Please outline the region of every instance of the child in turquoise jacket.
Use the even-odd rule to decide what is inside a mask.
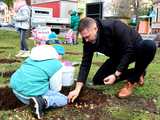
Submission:
[[[34,113],[38,119],[42,119],[43,111],[47,108],[51,107],[55,108],[56,107],[60,107],[66,105],[68,101],[67,97],[59,92],[61,88],[60,83],[58,86],[54,85],[53,81],[57,80],[61,80],[61,72],[62,64],[60,60],[63,54],[64,56],[64,47],[63,47],[59,45],[55,45],[54,47],[49,45],[42,45],[36,47],[31,50],[31,55],[24,62],[16,72],[11,76],[10,85],[13,91],[13,92],[19,100],[25,104],[29,104],[32,108]],[[52,81],[53,83],[49,82]]]

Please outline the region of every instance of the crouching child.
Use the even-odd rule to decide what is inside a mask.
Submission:
[[[31,55],[27,58],[16,72],[11,76],[10,85],[15,95],[22,103],[27,104],[32,108],[33,114],[37,117],[35,118],[41,119],[43,115],[44,110],[48,108],[52,108],[61,107],[67,104],[69,102],[68,101],[67,97],[59,92],[60,91],[62,86],[61,82],[57,82],[62,80],[61,79],[61,74],[62,64],[60,60],[64,54],[64,47],[59,45],[52,46],[48,45],[41,45],[43,46],[38,46],[33,48],[31,51]]]

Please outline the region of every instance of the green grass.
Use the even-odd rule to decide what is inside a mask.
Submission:
[[[160,112],[160,91],[159,93],[160,87],[160,49],[157,49],[157,52],[155,58],[151,64],[149,65],[147,74],[145,78],[145,85],[134,90],[134,95],[143,97],[147,100],[148,99],[154,99],[156,105]],[[97,114],[102,114],[102,115],[99,119],[103,120],[108,114],[106,113],[110,113],[109,114],[113,120],[160,120],[159,113],[157,114],[151,113],[142,109],[141,110],[133,109],[128,105],[125,106],[114,104],[111,106],[106,106],[104,105],[101,110],[97,111]],[[0,59],[15,59],[16,61],[15,55],[19,50],[19,41],[18,34],[14,31],[6,31],[0,30]],[[89,120],[94,116],[92,114],[86,113],[75,108],[68,109],[64,108],[59,108],[61,109],[56,109],[46,112],[46,116],[45,114],[47,120],[54,118],[58,120]],[[123,82],[118,83],[112,86],[91,86],[90,84],[93,77],[96,71],[99,67],[98,65],[92,64],[90,72],[88,78],[87,85],[88,87],[92,87],[108,95],[114,96],[117,92],[123,85]],[[34,120],[34,118],[32,117],[30,109],[26,109],[21,111],[14,110],[0,111],[0,120]],[[10,71],[15,70],[20,66],[24,59],[17,59],[21,62],[18,62],[10,64],[5,63],[5,64],[0,63],[0,72]],[[78,52],[82,53],[82,52],[82,44],[80,40],[78,45],[64,45],[67,52]],[[73,55],[65,54],[64,59],[72,61],[82,62],[81,61],[82,54],[80,55]],[[98,55],[98,57],[95,53],[93,60],[95,62],[102,62],[108,59],[104,56]],[[0,87],[9,83],[9,77],[6,77],[0,76]],[[33,41],[32,40],[28,40],[29,48],[31,49],[34,45]],[[76,78],[80,67],[76,67],[75,78]],[[71,117],[73,114],[74,118]]]
[[[113,118],[117,120],[159,120],[160,118],[158,115],[154,116],[153,115],[148,113],[148,112],[143,110],[138,112],[135,111],[139,111],[138,110],[134,110],[135,112],[131,112],[133,111],[131,107],[131,109],[126,108],[128,107],[121,106],[123,107],[113,107],[109,108],[109,110],[112,114]]]

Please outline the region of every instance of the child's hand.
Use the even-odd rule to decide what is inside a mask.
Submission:
[[[70,104],[72,102],[73,103],[75,99],[79,96],[79,92],[80,91],[74,90],[70,92],[68,96],[69,102]]]

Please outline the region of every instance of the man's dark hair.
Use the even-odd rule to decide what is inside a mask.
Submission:
[[[86,18],[81,19],[79,24],[78,31],[80,32],[87,28],[89,28],[93,23],[97,23],[96,22],[93,18],[88,17],[84,17]]]

